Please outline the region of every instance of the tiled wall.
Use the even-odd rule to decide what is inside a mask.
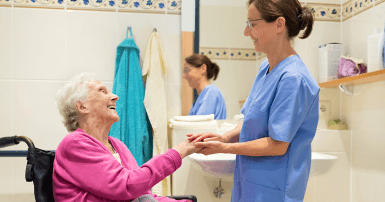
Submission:
[[[367,201],[370,202],[385,201],[382,194],[385,189],[385,163],[381,159],[385,159],[385,128],[384,124],[385,106],[385,82],[381,81],[376,83],[354,86],[353,91],[354,96],[348,96],[341,93],[341,108],[342,120],[346,120],[351,132],[351,142],[352,146],[351,159],[351,202],[357,202]],[[383,32],[385,21],[385,5],[384,1],[373,0],[368,6],[370,8],[361,12],[353,9],[353,16],[343,22],[343,43],[349,46],[351,56],[364,59],[367,63],[367,40],[368,36],[374,34],[374,28],[380,28]],[[357,28],[361,31],[356,32]]]
[[[371,202],[384,201],[380,191],[385,189],[385,164],[381,161],[385,156],[384,150],[385,146],[383,119],[385,112],[385,82],[378,82],[371,84],[363,85],[354,87],[354,91],[360,95],[350,97],[344,94],[338,89],[322,89],[320,93],[320,100],[331,101],[331,112],[329,119],[321,119],[319,126],[327,126],[327,120],[341,118],[349,127],[349,131],[342,131],[318,130],[313,143],[313,151],[329,154],[339,158],[328,171],[322,175],[310,177],[304,202]],[[312,7],[316,18],[313,31],[309,38],[304,40],[296,39],[293,43],[295,49],[308,67],[314,77],[318,82],[318,47],[323,44],[336,42],[342,43],[348,47],[345,53],[357,58],[361,58],[367,61],[367,37],[374,33],[375,28],[384,29],[385,17],[385,2],[381,0],[322,0],[308,0],[302,3]],[[227,23],[237,19],[240,23],[245,18],[239,10],[239,20],[233,13],[237,12],[233,5],[227,14],[223,5],[214,7],[214,3],[206,6],[201,12],[208,11],[212,12],[205,19],[204,23],[208,24],[206,29],[201,29],[201,52],[207,53],[212,52],[211,58],[218,62],[222,69],[230,69],[235,66],[245,68],[244,71],[254,72],[251,67],[255,65],[257,74],[261,62],[266,58],[258,59],[258,52],[255,57],[257,62],[252,62],[242,53],[242,57],[234,58],[224,52],[230,53],[234,49],[253,51],[253,47],[249,46],[248,38],[243,36],[243,31],[245,24],[237,23]],[[225,83],[222,88],[221,82],[215,83],[223,91],[229,91],[231,98],[226,97],[234,106],[231,113],[236,113],[241,106],[235,107],[237,94],[232,91],[249,87],[249,79],[255,79],[244,74],[242,80],[237,80],[237,75],[231,80],[234,84]],[[240,24],[238,28],[233,28],[234,24]],[[228,75],[222,74],[219,79],[223,76],[227,79]]]
[[[55,93],[64,83],[68,79],[75,75],[85,71],[96,73],[96,77],[112,91],[115,65],[116,48],[126,36],[127,26],[132,26],[134,38],[141,52],[141,58],[143,62],[148,40],[153,31],[153,27],[157,29],[167,54],[170,65],[166,75],[165,86],[166,84],[168,118],[181,114],[181,22],[181,17],[180,13],[181,1],[161,1],[123,0],[119,1],[101,0],[89,0],[68,1],[67,6],[64,1],[42,1],[38,0],[12,1],[0,0],[0,105],[0,137],[16,135],[22,135],[30,137],[38,148],[49,150],[54,150],[65,135],[68,133],[61,122],[61,118],[55,105],[54,100]],[[26,163],[26,158],[17,158],[0,158],[0,201],[6,200],[4,194],[23,193],[33,193],[33,184],[25,182],[24,175]],[[22,143],[20,145],[7,148],[2,150],[26,150],[27,146]],[[17,197],[16,201],[28,201]]]

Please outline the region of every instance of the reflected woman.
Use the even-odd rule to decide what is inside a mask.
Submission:
[[[214,119],[226,119],[226,107],[224,98],[220,90],[214,85],[210,84],[209,80],[212,78],[216,80],[220,70],[219,66],[211,61],[208,57],[204,55],[195,54],[186,58],[185,59],[186,63],[185,63],[182,77],[188,81],[190,87],[195,88],[198,94],[198,97],[194,103],[188,115],[205,115],[214,114]]]

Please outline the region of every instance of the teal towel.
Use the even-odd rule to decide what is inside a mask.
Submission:
[[[130,26],[129,28],[131,37],[128,37],[128,29],[126,38],[117,48],[113,89],[113,93],[120,97],[117,103],[117,111],[120,118],[118,122],[114,123],[110,131],[109,135],[122,141],[128,148],[135,158],[139,166],[140,166],[152,158],[153,148],[152,128],[144,106],[144,87],[142,77],[142,72],[140,66],[140,51],[133,38],[132,37],[132,30]]]

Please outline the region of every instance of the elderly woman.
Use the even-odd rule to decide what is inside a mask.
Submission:
[[[210,79],[216,80],[220,70],[219,66],[211,61],[207,56],[195,54],[185,58],[186,62],[184,66],[183,73],[182,77],[188,81],[189,86],[195,89],[198,93],[198,97],[194,103],[188,115],[207,115],[214,114],[214,119],[226,119],[226,107],[224,98],[220,90],[209,82]]]
[[[181,166],[182,159],[197,150],[188,140],[179,144],[163,154],[158,155],[139,167],[134,157],[123,143],[117,139],[108,136],[112,124],[120,120],[116,110],[116,102],[119,97],[113,94],[99,81],[93,80],[89,74],[80,74],[58,92],[57,103],[60,113],[64,119],[63,123],[70,133],[62,140],[57,149],[54,163],[53,182],[54,197],[56,202],[65,201],[83,202],[108,201],[133,201],[140,197],[147,200],[139,201],[158,201],[162,202],[175,201],[166,197],[161,197],[151,194],[150,188],[175,171]]]

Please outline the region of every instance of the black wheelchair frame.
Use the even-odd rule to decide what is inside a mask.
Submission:
[[[24,152],[12,151],[0,151],[0,157],[21,156],[27,156],[27,162],[25,176],[27,182],[33,181],[34,185],[34,194],[36,202],[54,202],[52,183],[53,165],[55,155],[55,151],[47,151],[36,148],[34,144],[31,139],[25,136],[10,136],[6,137],[0,137],[0,148],[4,148],[10,146],[19,144],[21,142],[25,142],[28,147],[28,153],[25,155],[21,154]],[[177,200],[182,200],[187,199],[192,201],[197,202],[197,198],[193,195],[185,195],[183,196],[166,196]],[[13,153],[17,155],[6,155],[10,153]]]

